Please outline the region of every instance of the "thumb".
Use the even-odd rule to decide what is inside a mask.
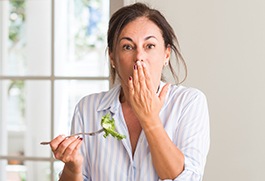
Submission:
[[[164,102],[166,96],[169,89],[171,85],[172,84],[166,83],[168,84],[164,85],[158,97],[159,97],[162,102]]]

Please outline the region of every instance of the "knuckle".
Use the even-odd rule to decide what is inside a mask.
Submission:
[[[57,160],[61,159],[62,155],[59,153],[54,153],[54,155],[55,159],[59,159]]]
[[[66,148],[65,152],[68,153],[72,153],[74,149],[70,146]]]
[[[60,145],[60,146],[62,149],[66,149],[68,145],[66,142],[62,142]]]
[[[140,75],[139,80],[141,82],[145,81],[145,79],[142,75],[141,77]]]

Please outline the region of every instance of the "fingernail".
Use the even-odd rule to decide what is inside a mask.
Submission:
[[[133,77],[129,76],[129,80],[132,80],[132,78]]]
[[[134,68],[135,71],[137,69],[137,65],[135,63]]]
[[[81,137],[77,138],[82,141],[84,139]]]

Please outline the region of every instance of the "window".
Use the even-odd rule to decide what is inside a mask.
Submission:
[[[49,146],[41,146],[39,142],[49,140],[59,134],[69,134],[69,128],[74,107],[80,98],[88,94],[109,89],[109,70],[106,52],[106,33],[109,16],[109,1],[104,0],[7,0],[0,2],[0,123],[0,178],[4,180],[21,181],[19,180],[36,181],[58,180],[58,173],[62,168],[62,163],[53,159]]]

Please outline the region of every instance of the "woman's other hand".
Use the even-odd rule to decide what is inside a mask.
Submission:
[[[78,137],[72,137],[66,138],[65,136],[59,135],[61,136],[58,136],[51,141],[50,146],[55,158],[65,163],[63,173],[65,172],[69,174],[76,174],[78,175],[82,173],[82,168],[83,158],[79,151],[80,148],[82,143],[82,138]]]

